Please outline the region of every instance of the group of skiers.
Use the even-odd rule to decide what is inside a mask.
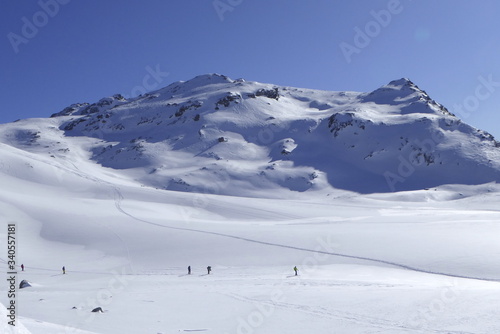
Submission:
[[[207,266],[207,272],[208,276],[210,274],[212,269],[211,266]],[[191,266],[188,266],[188,275],[192,274],[191,273]]]
[[[212,268],[211,266],[207,266],[207,273],[209,276],[212,270]],[[295,266],[293,269],[295,273],[295,276],[299,275],[298,274],[298,268]],[[189,266],[187,267],[188,271],[188,275],[192,274],[191,273],[191,266]],[[65,274],[66,274],[66,270],[64,265],[62,268],[62,273]],[[21,268],[23,272],[25,268],[24,265],[24,264],[21,264]]]
[[[62,273],[65,274],[66,274],[66,270],[64,265],[62,268]],[[20,267],[23,272],[25,269],[25,268],[24,264],[21,264]]]

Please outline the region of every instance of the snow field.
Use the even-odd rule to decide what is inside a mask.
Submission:
[[[476,196],[454,201],[436,202],[418,202],[425,192],[389,195],[376,195],[334,199],[319,197],[306,200],[273,200],[179,193],[127,186],[119,187],[87,180],[87,191],[74,194],[59,188],[46,187],[43,202],[33,200],[23,187],[24,181],[15,180],[18,186],[0,192],[3,214],[17,223],[19,240],[19,261],[25,262],[26,270],[18,276],[33,283],[33,287],[19,291],[19,320],[33,333],[80,333],[76,329],[96,333],[173,333],[193,331],[220,333],[329,333],[333,330],[337,333],[491,333],[499,329],[496,318],[498,283],[480,279],[498,279],[498,212],[494,211],[496,197],[494,193],[482,200],[482,208],[475,209]],[[389,265],[387,261],[421,270],[441,272],[451,276],[436,275]],[[104,314],[90,313],[91,308],[103,306]],[[298,265],[300,276],[294,277],[292,267]],[[207,264],[213,267],[212,275],[206,275]],[[193,275],[187,276],[187,264],[193,268]],[[67,275],[61,275],[61,266],[66,265]],[[453,276],[473,276],[479,279],[458,278]],[[1,296],[0,302],[6,303],[6,296]]]

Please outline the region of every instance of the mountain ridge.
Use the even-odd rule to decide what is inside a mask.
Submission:
[[[170,190],[200,192],[216,192],[228,195],[255,195],[258,189],[267,189],[270,193],[318,191],[327,193],[335,189],[366,193],[422,189],[447,184],[479,184],[497,181],[500,177],[500,155],[497,142],[491,135],[464,123],[407,78],[401,78],[368,93],[323,91],[236,80],[220,74],[205,74],[186,81],[180,81],[135,98],[127,99],[118,93],[95,102],[74,104],[51,116],[62,141],[85,138],[93,143],[88,147],[89,159],[103,166],[127,175],[143,185]],[[38,141],[36,135],[16,137],[17,144]],[[62,148],[59,155],[68,158],[72,155]]]

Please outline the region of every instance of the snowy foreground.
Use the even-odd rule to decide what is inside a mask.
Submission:
[[[34,286],[17,291],[17,333],[218,333],[500,333],[500,265],[498,187],[494,184],[479,186],[451,186],[412,192],[362,196],[344,192],[287,200],[232,197],[175,192],[135,186],[111,175],[82,173],[78,176],[42,185],[21,178],[4,175],[0,197],[2,221],[17,224],[18,263],[26,265],[26,270],[18,274],[17,281],[28,280]],[[2,333],[9,333],[10,327],[5,324],[6,315],[2,314]],[[3,247],[2,268],[6,272],[7,249]],[[0,300],[5,306],[10,301],[3,292]],[[92,308],[103,307],[104,313],[91,313]],[[210,275],[205,274],[208,264],[214,269]],[[6,225],[0,238],[6,241]],[[187,265],[192,266],[192,275],[187,275]],[[299,267],[299,276],[294,276],[293,268]],[[63,264],[68,272],[64,276],[61,271]]]

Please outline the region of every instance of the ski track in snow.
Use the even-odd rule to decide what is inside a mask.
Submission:
[[[470,276],[454,274],[428,270],[386,260],[360,256],[339,253],[329,252],[288,245],[274,243],[258,240],[222,233],[205,230],[179,227],[164,225],[148,221],[137,217],[129,213],[122,208],[121,203],[124,199],[124,197],[118,187],[113,186],[115,193],[115,206],[120,212],[137,221],[159,227],[177,230],[208,234],[228,238],[275,247],[285,248],[312,253],[317,253],[334,256],[359,260],[384,264],[412,271],[423,273],[445,276],[455,278],[469,279],[476,280],[494,282],[500,282],[500,279],[494,279]]]

